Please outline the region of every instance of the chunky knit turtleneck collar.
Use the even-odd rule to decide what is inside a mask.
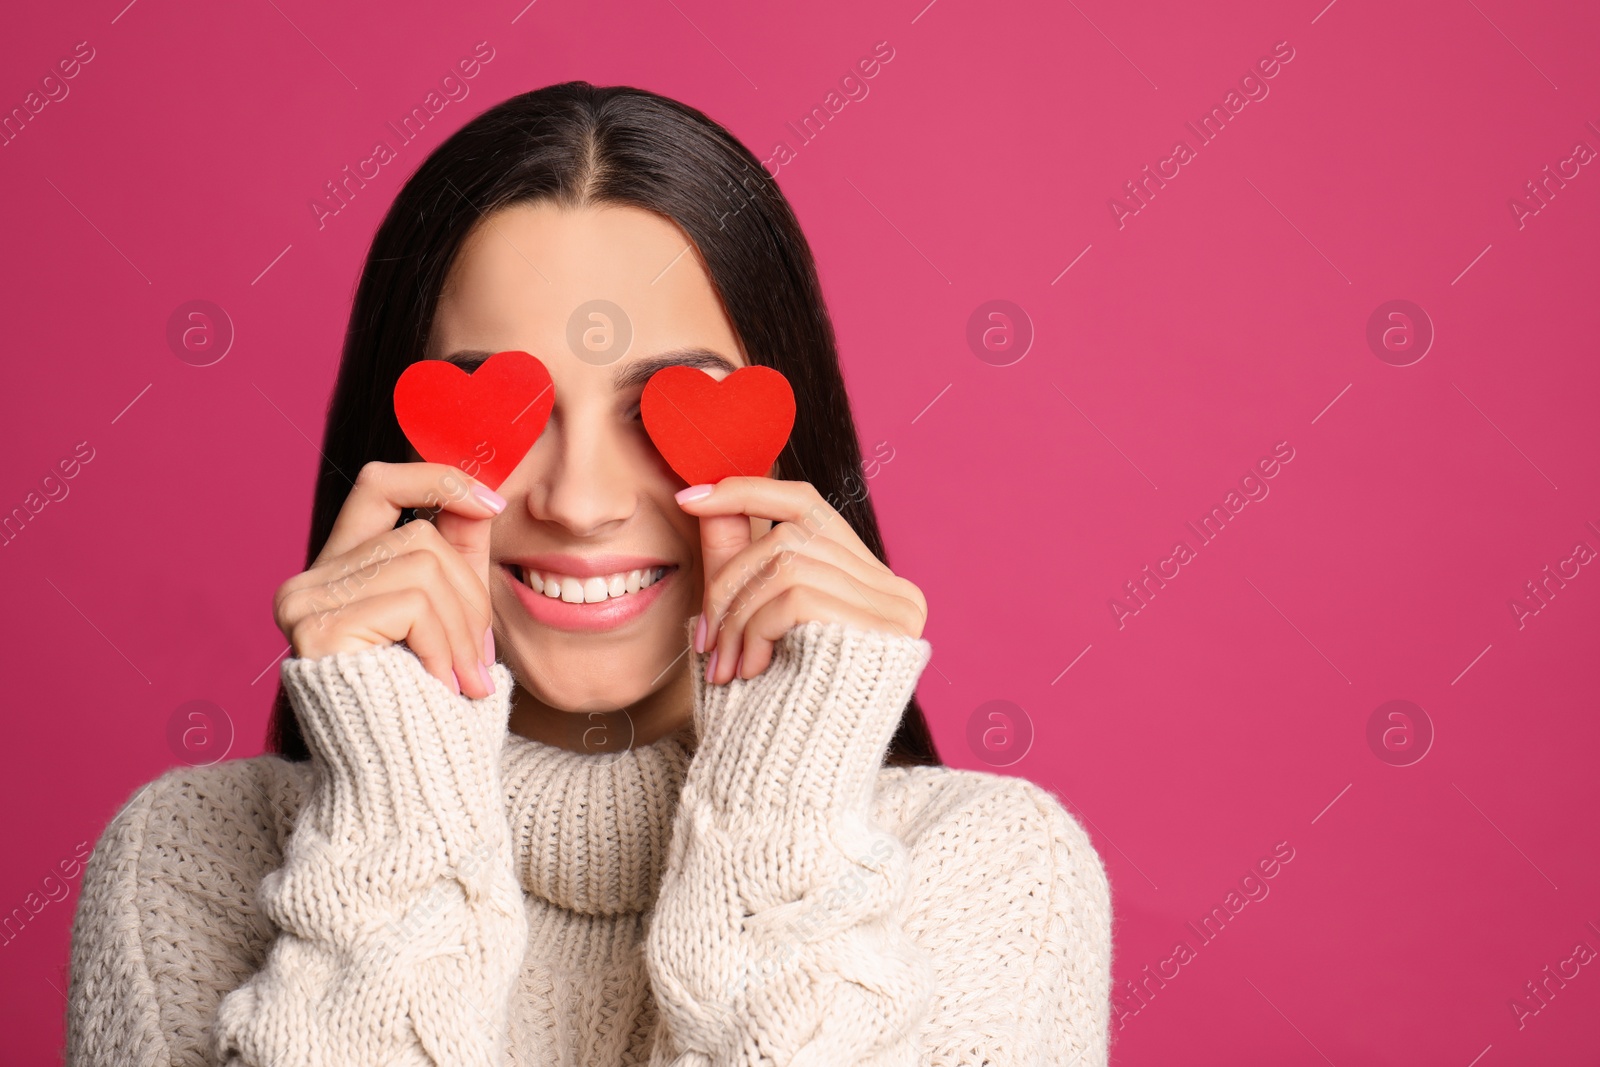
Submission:
[[[565,909],[581,914],[610,915],[648,911],[653,905],[666,866],[673,818],[693,750],[693,737],[678,732],[648,745],[617,753],[585,754],[508,733],[502,756],[502,773],[518,877],[524,890]]]

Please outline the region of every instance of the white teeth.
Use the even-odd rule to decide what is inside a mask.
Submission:
[[[654,584],[665,576],[670,567],[652,567],[602,576],[582,578],[518,568],[528,586],[536,592],[574,604],[595,603],[637,592]]]

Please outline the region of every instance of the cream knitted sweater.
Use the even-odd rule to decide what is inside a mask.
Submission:
[[[652,745],[600,756],[573,752],[508,733],[510,671],[495,664],[495,694],[474,702],[445,688],[402,646],[283,662],[281,670],[313,756],[307,764],[266,756],[169,771],[135,793],[105,829],[88,863],[73,929],[67,1051],[68,1067],[423,1065],[967,1065],[1106,1064],[1110,974],[1110,898],[1103,867],[1083,830],[1050,793],[1020,778],[938,767],[886,768],[881,760],[929,653],[928,642],[812,621],[788,631],[763,675],[709,686],[696,653],[693,725]]]

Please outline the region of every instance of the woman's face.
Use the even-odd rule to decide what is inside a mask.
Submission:
[[[555,405],[543,435],[498,490],[509,506],[492,520],[490,589],[498,653],[519,679],[512,731],[574,749],[612,749],[650,742],[688,722],[690,697],[686,621],[700,610],[703,585],[699,520],[681,511],[673,495],[686,484],[665,463],[645,431],[638,409],[642,390],[653,371],[671,363],[702,367],[719,380],[746,361],[696,251],[675,223],[639,208],[611,205],[566,210],[547,203],[510,206],[480,221],[456,258],[439,302],[427,355],[473,363],[508,348],[530,352],[546,365],[554,383]]]

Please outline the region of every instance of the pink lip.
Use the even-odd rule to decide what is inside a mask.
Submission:
[[[509,566],[501,564],[500,571],[529,615],[536,621],[554,629],[576,632],[600,632],[616,629],[641,616],[660,596],[663,589],[681,570],[672,570],[649,587],[619,598],[610,598],[598,604],[574,604],[537,592],[520,580]],[[534,569],[546,569],[575,577],[592,577],[636,568],[632,564],[614,565],[615,560],[637,559],[632,557],[593,557],[587,562],[607,568],[588,573],[567,568],[574,564],[587,565],[577,557],[546,556],[537,558]],[[556,559],[570,561],[560,566],[555,566]]]

